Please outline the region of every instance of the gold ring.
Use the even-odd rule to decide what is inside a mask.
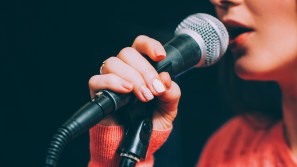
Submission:
[[[101,75],[102,73],[102,71],[105,64],[105,61],[104,61],[101,66],[99,71],[100,73]]]

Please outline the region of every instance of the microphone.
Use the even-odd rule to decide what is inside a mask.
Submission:
[[[229,36],[227,31],[223,24],[216,18],[208,14],[198,13],[189,16],[180,23],[175,30],[175,36],[168,42],[164,46],[167,55],[165,59],[159,62],[154,62],[150,61],[155,68],[157,72],[168,72],[172,78],[177,77],[189,70],[195,67],[204,67],[209,66],[217,62],[223,55],[227,49],[228,46]],[[136,101],[135,97],[132,93],[128,94],[121,94],[107,90],[101,90],[96,95],[94,99],[83,106],[69,119],[60,127],[55,135],[54,135],[47,153],[47,157],[45,163],[47,167],[56,167],[58,159],[65,145],[72,139],[88,130],[108,115],[117,111],[127,105]]]

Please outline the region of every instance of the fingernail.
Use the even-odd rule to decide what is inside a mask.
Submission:
[[[163,84],[160,80],[156,79],[154,79],[153,82],[153,86],[155,90],[159,93],[161,93],[165,91],[165,88]]]
[[[161,48],[156,48],[155,51],[156,56],[159,57],[165,57],[165,54],[163,49]]]
[[[154,97],[150,90],[145,86],[142,86],[141,88],[141,92],[142,94],[146,99],[147,100],[149,101],[153,99]]]

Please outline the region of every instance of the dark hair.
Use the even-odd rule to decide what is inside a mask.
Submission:
[[[234,59],[229,50],[227,52],[220,64],[220,68],[219,78],[222,89],[223,97],[226,97],[226,101],[230,106],[231,109],[237,113],[242,114],[246,114],[254,116],[256,118],[263,119],[267,120],[272,123],[276,122],[282,119],[281,96],[281,92],[278,85],[274,82],[247,81],[241,79],[235,74],[234,69]]]

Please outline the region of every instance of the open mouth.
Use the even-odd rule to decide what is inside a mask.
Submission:
[[[253,31],[251,28],[239,27],[229,27],[228,30],[229,30],[230,38],[231,40],[236,38],[242,34],[247,33]]]
[[[224,23],[226,27],[229,32],[230,40],[233,40],[239,36],[243,34],[248,33],[252,31],[254,31],[251,27],[247,25],[237,21],[236,20],[228,19],[229,20],[225,20]]]

